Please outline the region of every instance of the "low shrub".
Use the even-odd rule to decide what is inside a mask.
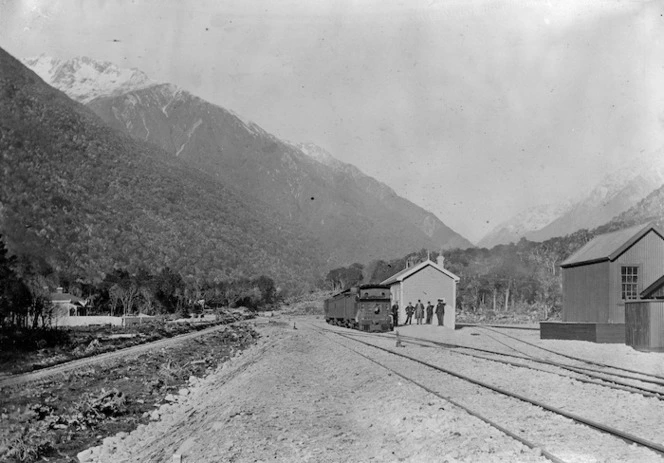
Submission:
[[[6,352],[11,351],[21,351],[28,352],[51,347],[68,346],[71,342],[70,331],[61,328],[45,327],[41,327],[33,329],[10,327],[5,327],[0,330],[0,351]]]

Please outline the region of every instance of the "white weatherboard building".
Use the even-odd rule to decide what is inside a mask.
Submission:
[[[446,302],[444,321],[444,327],[455,328],[456,287],[460,278],[448,270],[444,268],[444,256],[439,256],[437,264],[429,259],[415,265],[411,265],[387,279],[380,284],[390,286],[391,304],[397,303],[399,307],[399,324],[403,324],[406,318],[406,313],[405,309],[409,302],[415,305],[419,299],[426,308],[429,301],[435,307],[439,298]],[[434,312],[432,324],[437,324],[437,320]]]

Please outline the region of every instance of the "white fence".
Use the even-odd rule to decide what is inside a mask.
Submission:
[[[101,325],[126,326],[131,326],[139,324],[143,322],[155,319],[157,317],[143,315],[137,316],[130,315],[125,317],[107,316],[77,316],[61,315],[52,318],[52,325],[62,327],[85,326]],[[195,318],[181,319],[173,321],[175,323],[208,323],[216,320],[216,316],[210,314]]]
[[[80,326],[103,325],[123,326],[123,317],[105,316],[59,316],[61,317],[54,318],[52,322],[53,326]]]

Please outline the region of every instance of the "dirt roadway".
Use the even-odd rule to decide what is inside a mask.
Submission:
[[[174,462],[180,454],[182,463],[279,461],[284,462],[408,461],[413,462],[515,462],[546,461],[535,452],[434,396],[400,379],[313,330],[306,323],[298,321],[298,329],[294,330],[291,323],[257,325],[262,337],[256,345],[225,364],[221,370],[194,384],[171,405],[161,406],[159,419],[128,434],[105,439],[104,445],[80,453],[79,460],[88,462]]]

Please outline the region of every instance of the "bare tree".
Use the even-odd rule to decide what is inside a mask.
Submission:
[[[31,297],[29,315],[32,316],[32,328],[38,328],[40,319],[44,327],[48,322],[49,324],[52,315],[53,307],[50,298],[50,294],[48,288],[48,284],[45,278],[41,275],[31,275],[28,277],[24,277],[24,281],[30,291]]]
[[[115,284],[109,288],[109,297],[111,300],[112,307],[111,310],[111,316],[115,315],[116,310],[118,302],[120,299],[122,290],[119,285]]]
[[[137,296],[138,296],[139,290],[136,284],[132,282],[132,283],[123,288],[124,287],[120,287],[119,297],[123,307],[124,316],[128,315],[132,311],[134,302]]]
[[[151,315],[153,313],[154,301],[155,299],[153,291],[149,288],[145,286],[139,287],[139,294],[143,302],[142,307],[142,311],[147,314]]]

